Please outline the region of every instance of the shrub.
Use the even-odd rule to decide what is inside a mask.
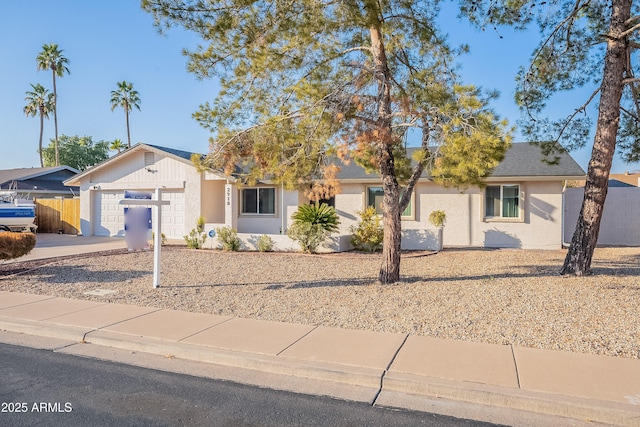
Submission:
[[[339,218],[335,208],[328,206],[325,202],[319,205],[317,204],[307,204],[299,206],[298,210],[292,215],[293,223],[287,231],[287,236],[299,244],[303,253],[316,253],[318,247],[323,244],[328,233],[333,232],[338,230]]]
[[[206,234],[198,232],[196,229],[192,229],[188,236],[183,236],[186,242],[188,248],[194,249],[198,249],[202,248],[207,236]]]
[[[163,233],[161,233],[161,245],[163,246],[167,244],[167,239],[165,234]],[[151,237],[152,245],[155,241],[155,232],[152,232],[152,239]]]
[[[199,216],[197,220],[197,226],[196,228],[199,233],[203,233],[204,232],[205,224],[205,220],[203,216]]]
[[[36,236],[32,233],[19,233],[0,231],[0,260],[7,260],[17,258],[29,254],[36,244]]]
[[[274,243],[274,241],[268,235],[264,234],[264,235],[260,236],[257,241],[256,244],[257,249],[261,252],[269,252],[273,251]]]
[[[292,215],[292,219],[296,222],[306,223],[314,225],[319,225],[325,232],[334,232],[338,230],[338,225],[340,224],[339,217],[335,209],[335,208],[329,206],[325,203],[319,204],[307,204],[299,206],[298,210]]]
[[[353,235],[351,239],[351,244],[357,249],[369,252],[374,252],[379,250],[382,248],[384,233],[382,222],[374,207],[369,205],[365,210],[356,212],[361,218],[355,226],[351,226],[350,230]]]
[[[294,222],[287,230],[287,236],[299,244],[303,253],[316,253],[317,249],[324,241],[326,237],[326,231],[319,225],[306,222]]]
[[[228,226],[216,228],[217,239],[221,243],[223,250],[230,251],[238,251],[240,248],[240,240],[237,236],[237,230],[232,228]]]
[[[444,226],[446,219],[446,214],[444,211],[440,210],[435,210],[430,213],[429,218],[429,222],[436,227],[440,227]]]

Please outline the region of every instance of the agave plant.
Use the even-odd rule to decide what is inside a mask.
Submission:
[[[298,211],[292,215],[292,219],[296,222],[305,223],[313,225],[317,225],[325,231],[328,232],[334,232],[338,230],[338,226],[340,223],[338,215],[335,208],[329,206],[325,203],[319,204],[308,204],[299,206]]]

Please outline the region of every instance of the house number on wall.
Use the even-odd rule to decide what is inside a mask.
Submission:
[[[232,189],[228,188],[226,190],[226,202],[227,206],[230,206],[231,204],[230,198],[231,196],[231,190]]]

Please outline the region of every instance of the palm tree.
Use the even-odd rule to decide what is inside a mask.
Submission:
[[[113,111],[116,107],[121,106],[125,111],[127,131],[128,143],[128,148],[131,148],[130,128],[129,121],[129,113],[133,107],[140,109],[139,105],[140,101],[139,95],[137,91],[133,89],[133,84],[124,81],[117,83],[118,89],[111,92],[111,110]]]
[[[31,84],[32,90],[26,92],[25,102],[26,100],[28,105],[25,105],[23,111],[28,116],[34,116],[39,114],[40,119],[39,147],[38,151],[40,158],[40,164],[42,168],[44,166],[43,159],[43,138],[44,118],[49,118],[49,114],[52,110],[54,106],[54,95],[41,85],[37,84],[35,85]]]
[[[53,107],[55,135],[55,148],[56,166],[59,166],[58,137],[57,106],[57,99],[56,76],[63,77],[65,73],[70,74],[69,70],[66,65],[70,62],[62,54],[63,50],[59,49],[57,44],[45,44],[36,59],[38,70],[45,70],[49,69],[52,71],[53,85],[53,96],[54,102]]]
[[[116,139],[110,144],[109,149],[113,151],[118,151],[116,152],[121,153],[125,148],[124,144],[123,143],[120,139]]]

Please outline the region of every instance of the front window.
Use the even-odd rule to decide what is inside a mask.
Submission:
[[[334,207],[335,209],[335,197],[331,197],[327,199],[319,199],[317,202],[318,205],[326,204],[331,207]],[[315,205],[316,203],[316,201],[310,200],[309,204]]]
[[[242,190],[242,214],[275,214],[275,188],[246,188]]]
[[[383,205],[384,192],[382,187],[367,187],[367,206],[373,206],[378,214],[381,215],[383,214],[382,203]],[[402,212],[401,217],[406,218],[411,217],[412,213],[412,201],[410,200],[405,210]]]
[[[520,214],[520,187],[516,184],[511,185],[491,185],[486,187],[485,194],[485,217],[490,218],[519,218]]]

